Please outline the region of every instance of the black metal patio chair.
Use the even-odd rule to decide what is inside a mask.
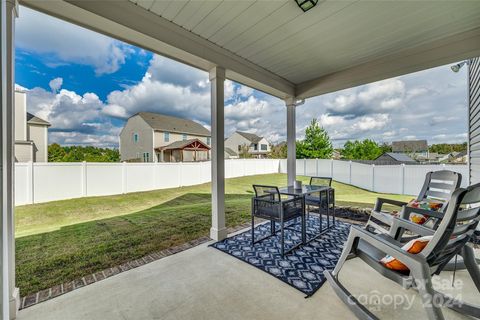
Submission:
[[[406,289],[412,288],[418,291],[429,319],[433,320],[444,319],[441,308],[442,304],[462,314],[478,318],[480,317],[480,307],[457,300],[435,290],[432,285],[432,276],[440,274],[455,255],[461,255],[468,271],[479,293],[480,291],[480,270],[475,260],[474,251],[469,241],[478,225],[480,218],[480,183],[466,189],[460,188],[454,192],[436,231],[403,219],[392,219],[391,234],[395,234],[399,228],[410,230],[423,236],[433,236],[421,253],[413,254],[401,249],[402,244],[395,241],[395,239],[385,234],[375,234],[361,227],[353,226],[340,258],[334,270],[324,273],[335,292],[359,319],[379,319],[359,302],[339,281],[339,274],[345,262],[351,255],[362,260],[383,276],[401,285]],[[400,261],[409,268],[406,273],[393,270],[379,262],[386,255],[390,255]]]
[[[310,194],[305,197],[305,204],[307,208],[307,218],[310,214],[310,206],[317,207],[320,218],[320,225],[322,220],[322,211],[325,211],[327,216],[327,227],[330,223],[330,210],[332,210],[333,223],[335,223],[335,192],[333,188],[327,190],[326,197],[324,192],[317,192]],[[326,186],[331,187],[332,182],[332,178],[328,177],[311,177],[309,185],[320,186]]]
[[[289,197],[282,199],[278,188],[274,186],[254,185],[253,186],[256,195],[252,199],[252,245],[270,237],[276,235],[275,223],[280,223],[281,241],[281,250],[282,258],[287,253],[296,248],[297,245],[285,252],[284,237],[284,230],[288,228],[285,224],[287,222],[300,217],[302,222],[302,227],[304,224],[304,205],[302,197]],[[271,234],[261,239],[255,239],[255,217],[264,219],[270,221],[271,229]],[[289,230],[297,231],[294,228]]]

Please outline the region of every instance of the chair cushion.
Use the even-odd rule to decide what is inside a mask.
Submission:
[[[441,210],[444,204],[445,203],[437,200],[425,199],[420,201],[415,199],[412,199],[407,205],[407,207],[423,209],[423,210],[436,211],[434,212]],[[424,215],[416,213],[411,213],[409,219],[411,221],[418,224],[424,224],[427,220],[427,219]]]
[[[401,249],[409,253],[416,254],[420,253],[427,245],[434,236],[425,236],[420,238],[414,239],[405,244]],[[401,262],[397,259],[389,255],[387,255],[380,260],[380,263],[386,267],[393,270],[408,273],[409,271],[408,267]]]

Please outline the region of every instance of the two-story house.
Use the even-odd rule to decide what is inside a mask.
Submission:
[[[248,152],[252,157],[257,158],[265,158],[269,154],[271,150],[270,143],[264,138],[251,133],[236,131],[229,137],[225,141],[225,147],[235,151],[240,155],[244,152]]]
[[[25,91],[15,89],[15,96],[15,161],[20,162],[48,162],[48,129],[50,123],[32,114],[27,112],[27,96]]]
[[[140,112],[129,118],[126,123],[120,134],[119,140],[121,161],[138,162],[182,162],[205,161],[210,159],[210,153],[211,135],[210,131],[197,122],[191,120],[154,113],[146,112]]]

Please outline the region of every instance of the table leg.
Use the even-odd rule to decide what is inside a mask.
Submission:
[[[306,223],[305,200],[305,196],[303,196],[302,199],[302,207],[303,212],[302,219],[302,243],[305,244],[306,242]]]
[[[327,227],[329,230],[330,226],[330,206],[329,201],[328,188],[326,192],[326,199],[327,215]]]

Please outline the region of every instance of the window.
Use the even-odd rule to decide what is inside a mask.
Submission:
[[[187,134],[183,134],[183,141],[186,141],[188,137]]]
[[[143,161],[145,162],[149,162],[149,154],[148,152],[144,152],[143,155]]]
[[[269,147],[265,144],[261,144],[261,150],[263,151],[267,151],[267,147]]]
[[[242,150],[242,146],[240,145],[238,145],[238,151],[240,152]]]
[[[164,142],[169,142],[169,132],[164,132]]]
[[[253,144],[253,148],[254,150],[258,150],[258,145],[257,144]]]
[[[139,134],[137,133],[133,133],[133,142],[136,143],[138,142],[139,138]]]
[[[211,138],[209,137],[207,137],[207,145],[210,145],[211,143]]]

